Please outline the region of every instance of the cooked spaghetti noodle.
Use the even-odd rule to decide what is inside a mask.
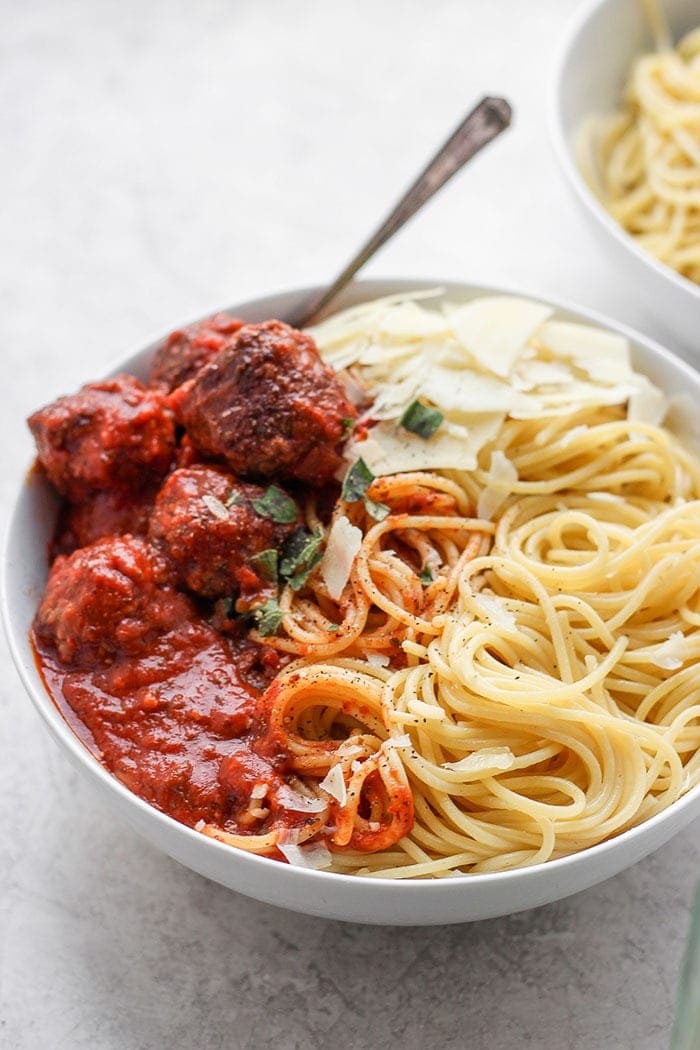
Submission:
[[[610,117],[589,119],[582,129],[579,142],[581,167],[590,185],[610,214],[650,253],[692,281],[700,284],[700,28],[686,35],[675,50],[668,44],[669,34],[662,29],[663,18],[655,3],[658,51],[639,57],[631,68],[622,111]]]
[[[700,653],[700,467],[673,435],[660,426],[633,418],[624,401],[550,410],[544,417],[506,418],[479,453],[475,469],[387,473],[366,489],[371,504],[341,500],[324,530],[312,501],[307,508],[307,527],[329,534],[343,517],[362,533],[342,594],[333,598],[318,567],[299,591],[287,586],[279,599],[283,617],[279,634],[265,641],[296,658],[276,679],[266,695],[267,740],[286,757],[309,808],[308,822],[290,832],[265,826],[236,835],[208,825],[204,832],[243,848],[267,854],[275,847],[297,862],[304,842],[310,866],[396,878],[421,878],[503,870],[565,856],[623,832],[663,809],[700,781],[700,700],[696,668]],[[514,471],[492,521],[475,514],[491,490],[498,456]],[[387,508],[381,521],[371,513],[377,503]],[[580,383],[571,390],[591,396]]]

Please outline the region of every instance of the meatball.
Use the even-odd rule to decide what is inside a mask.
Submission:
[[[184,329],[172,332],[162,346],[156,351],[151,368],[151,384],[162,385],[171,391],[191,377],[205,364],[211,360],[225,347],[231,344],[231,338],[242,326],[244,322],[226,313],[220,313]]]
[[[77,503],[93,492],[112,488],[141,486],[162,476],[170,465],[175,447],[175,430],[171,411],[166,406],[163,394],[146,388],[131,375],[119,375],[112,379],[86,385],[76,394],[63,397],[33,414],[27,421],[36,441],[39,458],[50,480],[59,492]]]
[[[62,663],[96,667],[111,662],[118,652],[136,654],[158,635],[171,629],[192,613],[189,600],[168,586],[168,570],[162,557],[145,540],[129,536],[101,540],[68,556],[60,556],[53,564],[45,592],[35,620],[35,630],[39,639],[54,646]]]
[[[272,548],[278,549],[298,524],[295,504],[285,495],[285,516],[294,520],[278,522],[257,512],[250,501],[264,498],[265,490],[250,484],[241,484],[225,472],[211,467],[199,465],[176,470],[170,475],[158,495],[150,521],[149,536],[158,543],[173,565],[178,578],[189,590],[209,598],[259,592],[272,583],[263,568],[250,562],[255,555]]]
[[[237,475],[254,478],[274,476],[320,486],[332,479],[342,463],[339,451],[348,421],[356,418],[356,410],[332,370],[322,362],[312,338],[276,320],[242,327],[230,345],[170,397],[170,403],[193,443],[204,453],[223,458]]]
[[[79,548],[87,546],[104,537],[128,534],[145,535],[148,530],[149,519],[155,497],[155,491],[151,490],[136,493],[126,490],[117,489],[99,492],[76,505],[67,504],[62,508],[54,540],[51,546],[51,556],[70,553]]]

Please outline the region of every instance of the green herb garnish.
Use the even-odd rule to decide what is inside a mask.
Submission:
[[[259,633],[264,636],[274,635],[277,631],[280,625],[284,615],[276,599],[270,598],[260,607],[253,613]]]
[[[273,484],[269,486],[262,497],[251,500],[251,505],[260,516],[268,518],[278,523],[287,524],[296,521],[298,517],[298,509],[294,501],[280,488]]]
[[[404,428],[426,440],[433,436],[444,420],[443,414],[436,409],[428,407],[415,399],[405,410],[399,421]]]
[[[321,559],[322,555],[321,547],[323,542],[322,530],[318,527],[312,535],[299,527],[286,542],[283,549],[283,555],[280,565],[280,575],[287,580],[292,589],[296,591],[302,588],[307,581],[311,572]]]
[[[344,434],[348,434],[355,426],[356,420],[350,417],[346,417],[341,420],[342,425]]]
[[[430,583],[434,581],[435,577],[432,567],[427,565],[418,573],[418,577],[421,583],[425,586],[429,585]]]
[[[304,568],[296,572],[288,581],[290,587],[295,591],[300,590],[306,583],[312,571],[320,561],[322,557],[322,551],[317,551],[309,560]]]
[[[346,475],[342,485],[341,496],[346,502],[353,503],[363,499],[367,490],[376,477],[361,457],[352,466]]]
[[[362,500],[369,515],[379,522],[385,519],[390,512],[390,508],[385,504],[373,501],[366,494],[369,487],[375,479],[375,476],[362,458],[358,458],[346,475],[342,485],[341,496],[346,502],[352,503]]]
[[[233,488],[224,502],[224,506],[227,508],[243,503],[245,500],[244,496],[240,492]]]
[[[250,564],[256,571],[266,579],[272,582],[276,582],[278,570],[278,554],[276,549],[270,548],[256,554],[250,558]]]
[[[370,498],[365,496],[364,500],[364,504],[368,514],[377,521],[382,521],[389,515],[391,511],[390,507],[385,504],[371,500]]]

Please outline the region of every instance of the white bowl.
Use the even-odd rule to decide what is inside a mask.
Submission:
[[[690,360],[700,364],[700,287],[661,262],[641,247],[608,213],[589,188],[579,169],[574,146],[575,136],[585,118],[597,114],[607,114],[619,109],[624,85],[633,59],[654,47],[642,0],[595,0],[585,4],[572,23],[556,60],[549,115],[550,130],[556,155],[571,187],[607,255],[612,259],[621,278],[632,287],[641,301],[652,303],[660,324],[678,343],[678,350]],[[700,22],[700,2],[696,0],[662,0],[675,42]]]
[[[17,497],[4,552],[3,567],[2,613],[14,660],[33,703],[68,757],[91,781],[96,791],[118,817],[163,851],[194,870],[226,886],[260,900],[315,915],[358,922],[412,925],[463,922],[506,914],[548,903],[589,887],[626,868],[659,847],[700,813],[700,786],[694,789],[661,814],[616,838],[569,857],[515,871],[428,881],[392,881],[300,869],[230,848],[179,823],[145,803],[102,768],[69,728],[44,689],[27,636],[46,578],[46,547],[55,522],[56,502],[43,478],[31,470]],[[577,308],[554,303],[562,317],[597,323],[629,337],[635,365],[673,397],[700,398],[700,375],[658,345],[605,318]],[[485,288],[433,281],[386,280],[358,282],[342,297],[341,306],[406,289],[442,286],[450,297],[463,299],[513,290]],[[311,289],[277,295],[231,307],[232,312],[250,321],[282,316]],[[156,342],[122,361],[116,371],[131,371],[143,375]]]

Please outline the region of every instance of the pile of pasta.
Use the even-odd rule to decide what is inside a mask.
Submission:
[[[589,119],[582,129],[580,139],[580,164],[590,185],[610,214],[651,254],[692,281],[700,284],[700,27],[683,38],[674,50],[667,41],[667,34],[662,34],[659,51],[641,56],[632,66],[624,98],[624,109],[611,117]]]
[[[427,309],[418,302],[393,299],[364,305],[332,319],[314,331],[322,352],[353,382],[370,384],[374,398],[365,415],[381,414],[383,424],[360,427],[348,450],[348,476],[330,523],[324,527],[312,500],[307,507],[307,528],[323,537],[324,558],[302,589],[284,589],[281,631],[266,642],[295,657],[268,691],[270,726],[315,814],[294,841],[236,836],[234,844],[263,851],[276,843],[292,860],[341,872],[396,878],[426,878],[505,870],[565,856],[619,834],[658,813],[700,781],[700,578],[700,470],[694,457],[660,421],[667,407],[660,391],[633,370],[626,341],[613,333],[553,318],[548,306],[508,297],[487,297],[464,304]],[[477,388],[483,402],[475,409],[454,406],[454,390]],[[485,395],[511,390],[510,409],[498,412]],[[441,369],[453,373],[452,381],[436,382]],[[327,842],[317,840],[322,827],[332,828]],[[454,443],[462,440],[462,470]]]

